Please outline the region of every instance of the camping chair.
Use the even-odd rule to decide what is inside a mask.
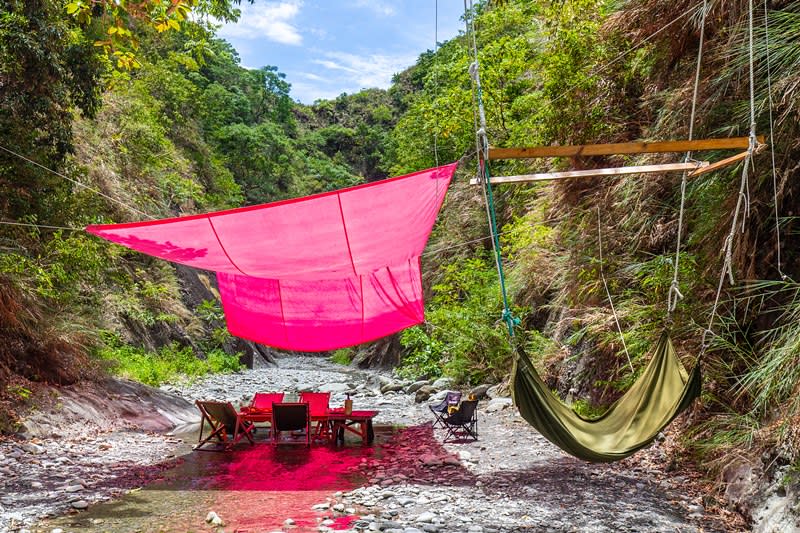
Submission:
[[[462,394],[461,392],[449,391],[444,399],[441,403],[434,405],[429,405],[430,410],[432,411],[435,417],[433,425],[434,429],[438,426],[444,428],[443,418],[448,415],[451,407],[456,407],[461,399]]]
[[[234,408],[230,402],[207,401],[197,400],[196,404],[201,413],[201,428],[198,443],[193,449],[199,449],[214,438],[219,443],[224,444],[226,450],[230,449],[244,436],[253,444],[252,432],[253,428],[252,424],[245,422],[240,414]],[[203,433],[206,421],[211,427],[211,432],[204,440]],[[231,440],[228,436],[233,435]]]
[[[262,412],[260,411],[272,412],[272,403],[279,403],[283,401],[284,396],[284,392],[271,392],[267,393],[261,392],[257,392],[253,397],[248,407],[249,407],[250,412]]]
[[[461,402],[457,410],[448,416],[442,417],[442,422],[447,432],[443,442],[451,442],[469,438],[476,441],[478,437],[477,412],[476,411],[478,400],[466,400]]]
[[[284,442],[303,443],[303,440],[280,441],[280,434],[283,432],[290,432],[291,437],[304,437],[305,445],[310,447],[311,431],[311,423],[309,405],[308,403],[273,403],[271,428],[274,443]],[[296,434],[300,431],[304,432],[301,434]]]
[[[249,405],[242,408],[242,413],[244,413],[246,420],[253,423],[271,423],[272,413],[272,407],[273,403],[279,403],[283,401],[284,396],[284,392],[256,392]]]
[[[304,402],[309,404],[310,414],[311,421],[316,423],[314,438],[323,439],[327,439],[329,426],[328,421],[328,413],[330,396],[331,392],[301,392],[299,396],[299,401]]]

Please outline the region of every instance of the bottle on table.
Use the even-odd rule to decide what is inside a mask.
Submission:
[[[349,391],[346,395],[347,397],[344,402],[344,414],[349,416],[352,412],[352,408],[353,402],[350,396],[350,395]]]

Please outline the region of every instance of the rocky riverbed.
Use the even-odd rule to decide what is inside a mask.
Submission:
[[[66,390],[50,409],[30,416],[26,424],[27,438],[0,441],[0,531],[69,532],[224,531],[230,533],[285,531],[375,531],[411,533],[550,531],[743,531],[743,521],[717,508],[690,472],[667,473],[669,438],[628,460],[608,465],[593,465],[566,456],[525,423],[499,390],[479,403],[479,441],[443,444],[443,431],[431,428],[432,415],[420,398],[440,399],[447,384],[397,383],[389,375],[339,366],[322,359],[284,356],[275,366],[214,378],[188,385],[165,387],[160,394],[125,383],[101,392]],[[227,453],[192,452],[191,445],[196,441],[198,417],[191,402],[201,398],[246,403],[255,391],[331,390],[331,405],[338,406],[350,392],[356,409],[378,409],[376,444],[367,448],[351,440],[343,449],[329,446],[284,450],[262,442]],[[176,426],[184,432],[162,432],[166,426]],[[88,422],[80,418],[84,412],[93,413]]]

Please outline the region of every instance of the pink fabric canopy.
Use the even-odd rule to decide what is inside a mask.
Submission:
[[[302,198],[206,214],[137,223],[87,226],[87,231],[108,240],[165,260],[216,272],[229,332],[235,335],[276,347],[305,351],[331,350],[374,340],[424,321],[420,258],[456,167],[456,163],[347,189]]]

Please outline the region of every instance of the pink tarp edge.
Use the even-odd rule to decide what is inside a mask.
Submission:
[[[228,328],[232,334],[272,346],[299,351],[321,351],[356,345],[394,333],[424,320],[419,260],[456,168],[456,163],[420,172],[314,196],[206,214],[137,223],[87,226],[88,232],[146,254],[194,267],[216,272]]]

